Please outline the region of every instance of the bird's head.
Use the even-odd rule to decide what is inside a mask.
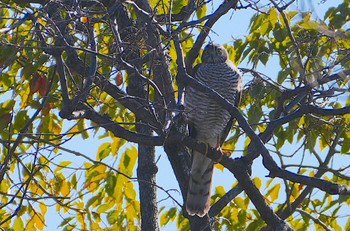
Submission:
[[[221,63],[226,62],[227,58],[228,58],[228,54],[225,48],[221,45],[210,43],[204,48],[204,50],[202,56],[202,62],[205,63]]]

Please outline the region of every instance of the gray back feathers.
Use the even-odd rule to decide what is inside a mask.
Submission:
[[[232,121],[230,114],[217,103],[211,97],[204,93],[189,87],[186,88],[185,103],[185,108],[186,114],[189,120],[190,136],[209,145],[214,148],[218,148],[226,137]],[[203,51],[202,62],[198,67],[194,76],[198,81],[219,93],[223,97],[234,105],[242,87],[240,74],[238,70],[228,58],[228,54],[223,46],[212,44],[208,44]],[[214,161],[210,159],[194,150],[192,153],[192,163],[188,194],[187,192],[186,210],[191,215],[197,215],[201,217],[205,216],[209,210],[210,206],[210,195]]]

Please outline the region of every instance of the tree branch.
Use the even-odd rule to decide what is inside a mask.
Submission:
[[[235,7],[237,4],[238,0],[227,0],[222,3],[218,8],[211,16],[204,25],[203,29],[198,36],[193,46],[189,52],[188,53],[186,59],[186,69],[191,76],[192,72],[192,66],[195,60],[198,56],[200,50],[205,40],[208,35],[209,31],[218,20],[231,9]]]
[[[226,206],[236,197],[244,190],[242,186],[238,184],[239,185],[237,185],[229,190],[224,196],[219,199],[216,203],[212,205],[208,213],[210,217],[214,217],[218,215],[221,210]]]

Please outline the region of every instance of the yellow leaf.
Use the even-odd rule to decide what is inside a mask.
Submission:
[[[103,204],[98,207],[97,212],[98,213],[103,213],[111,209],[114,205],[111,203],[105,203],[107,204]]]
[[[82,224],[84,224],[84,222],[85,214],[79,213],[78,213],[76,217],[78,222]]]
[[[291,195],[290,200],[293,201],[300,195],[300,191],[298,186],[297,188],[298,185],[295,183],[293,183],[291,190]]]
[[[19,94],[21,98],[21,103],[20,108],[23,109],[27,107],[28,106],[29,98],[30,96],[31,98],[30,92],[29,83],[25,83],[22,85],[22,89]]]
[[[80,134],[81,135],[83,139],[87,139],[89,136],[89,134],[85,127],[85,121],[86,120],[82,119],[78,121],[74,127],[70,129],[68,136],[71,137],[77,134]]]
[[[17,217],[14,223],[13,228],[15,230],[19,230],[17,231],[24,230],[24,224],[21,218],[22,217]]]
[[[56,173],[65,167],[66,167],[72,163],[72,161],[64,161],[60,162],[54,172]]]
[[[91,222],[91,226],[92,230],[97,231],[101,231],[106,229],[101,229],[101,228],[97,223],[93,222],[92,224]],[[97,218],[96,220],[98,220]]]
[[[310,177],[314,177],[315,173],[314,171],[310,171],[309,175]]]
[[[304,126],[305,122],[305,116],[303,116],[299,119],[298,126],[298,127],[302,127],[303,124]]]
[[[255,177],[253,180],[254,183],[257,188],[260,189],[260,188],[262,184],[262,182],[260,178],[259,177]]]
[[[217,163],[214,165],[215,167],[216,168],[223,172],[224,168],[224,166],[219,163]]]
[[[273,26],[274,27],[277,22],[278,24],[278,20],[279,14],[276,8],[271,8],[269,12],[268,20]]]
[[[44,26],[47,24],[45,20],[44,21],[42,17],[37,17],[36,20],[37,18],[37,22]]]
[[[33,218],[35,226],[38,228],[36,229],[43,230],[45,226],[44,220],[45,221],[43,216],[39,216],[37,213]]]
[[[223,186],[217,186],[215,189],[215,194],[216,194],[221,197],[221,196],[225,195],[226,192]]]
[[[99,184],[98,184],[94,182],[88,182],[88,183],[87,187],[90,192],[94,192],[99,188]]]
[[[236,197],[234,200],[234,201],[237,206],[238,207],[244,210],[248,209],[247,208],[245,201],[240,197]]]
[[[90,179],[90,182],[97,182],[101,181],[101,180],[106,178],[107,176],[107,172],[103,173],[102,173],[95,176]]]
[[[107,168],[105,165],[99,165],[97,166],[93,169],[93,170],[99,173],[105,173]]]
[[[131,203],[129,203],[128,205],[127,203],[126,210],[126,214],[128,219],[131,220],[132,220],[136,217],[137,217],[136,211],[135,210]]]
[[[85,205],[83,201],[80,199],[79,199],[73,204],[77,207],[75,208],[82,209],[83,209]]]
[[[177,60],[177,54],[175,48],[174,43],[175,42],[171,41],[171,45],[169,51],[169,53],[168,53],[172,60]]]
[[[62,195],[64,196],[68,196],[70,193],[70,189],[69,182],[68,182],[64,180],[64,182],[63,180],[61,184],[61,188],[60,190]]]
[[[323,148],[325,148],[329,146],[324,136],[321,136],[319,140],[321,141],[319,141],[320,149],[321,151],[325,149]]]
[[[202,18],[206,16],[207,9],[207,5],[203,5],[203,6],[199,8],[196,12],[197,13],[197,17],[198,19]],[[200,23],[202,24],[200,25],[204,25],[204,21]]]
[[[163,226],[167,224],[170,220],[173,221],[175,219],[176,215],[176,208],[174,207],[172,208],[171,208],[167,211],[161,215],[160,219],[160,223],[162,227]]]
[[[267,196],[269,196],[272,202],[276,200],[277,199],[278,199],[279,192],[280,188],[280,184],[277,184],[275,185],[268,191]]]
[[[121,205],[122,200],[123,198],[123,194],[122,196],[123,190],[122,192],[125,182],[126,182],[126,178],[125,177],[118,174],[117,177],[116,183],[114,189],[113,197],[116,201],[117,206]]]
[[[61,208],[60,204],[58,203],[56,203],[56,212],[59,212]]]
[[[132,183],[130,182],[129,182],[125,184],[124,195],[125,193],[126,198],[133,200],[135,200],[136,196],[136,192],[135,191]]]
[[[37,231],[37,229],[34,225],[34,219],[30,219],[26,224],[26,226],[25,230],[28,231]]]
[[[33,192],[37,193],[35,194],[43,195],[44,192],[43,191],[36,183],[32,182],[29,184],[29,189]]]
[[[124,144],[126,142],[125,140],[118,137],[114,137],[112,138],[113,142],[111,144],[111,152],[113,156],[117,155],[119,150]]]
[[[120,171],[121,171],[130,176],[132,176],[133,170],[136,162],[137,156],[137,150],[135,146],[131,146],[133,147],[127,149],[124,153],[121,159],[119,167]]]
[[[39,206],[41,210],[43,215],[45,215],[47,211],[47,205],[43,204],[45,203],[40,203]]]
[[[92,167],[93,165],[93,164],[89,162],[85,162],[84,165],[84,167],[88,169]]]

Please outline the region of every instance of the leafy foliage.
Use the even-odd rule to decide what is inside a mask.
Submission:
[[[168,125],[177,109],[174,102],[181,85],[179,60],[184,56],[188,73],[200,61],[201,47],[213,23],[232,8],[238,13],[246,9],[252,12],[248,34],[225,45],[231,60],[244,71],[245,87],[240,109],[245,118],[264,143],[273,159],[283,169],[297,174],[348,186],[348,161],[350,148],[349,115],[350,100],[348,82],[350,63],[350,33],[347,29],[350,15],[350,1],[344,0],[340,5],[329,8],[322,20],[315,18],[313,12],[301,12],[268,0],[265,8],[258,9],[246,1],[227,7],[232,1],[223,1],[218,11],[213,1],[174,0],[170,1],[128,1],[122,4],[111,1],[82,1],[73,6],[51,1],[22,1],[9,0],[0,2],[0,130],[1,144],[0,195],[0,227],[4,230],[43,230],[49,226],[49,210],[55,210],[61,222],[57,228],[63,230],[141,230],[140,199],[137,195],[136,172],[138,153],[136,143],[152,146],[165,144],[168,137]],[[349,194],[333,195],[308,185],[285,178],[268,180],[254,169],[255,160],[252,175],[254,185],[263,195],[267,204],[294,230],[350,230],[350,213],[344,208],[350,205]],[[259,230],[266,226],[266,220],[248,195],[244,193],[234,197],[213,216],[212,228],[216,230]],[[192,220],[183,213],[181,206],[162,206],[159,210],[159,223],[162,228],[171,223],[181,230],[190,230]],[[249,149],[254,144],[244,128],[240,127],[236,123],[223,147],[225,151],[243,150],[243,156],[250,156]],[[76,142],[77,148],[83,140],[99,139],[97,151],[92,155],[67,148],[66,143]],[[214,189],[212,204],[218,203],[228,192],[220,185]],[[130,94],[136,82],[138,92],[145,92],[144,98]],[[138,129],[141,124],[153,130],[149,136]],[[183,195],[182,181],[188,180],[176,175]],[[278,71],[275,76],[267,70],[277,66]],[[160,187],[179,205],[170,192]],[[176,166],[167,154],[176,174]],[[223,171],[223,165],[217,165]]]

